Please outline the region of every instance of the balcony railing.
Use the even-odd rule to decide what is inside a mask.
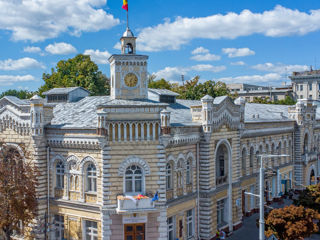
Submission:
[[[193,193],[191,192],[193,191],[192,184],[187,184],[186,189],[187,194],[188,193]]]
[[[184,188],[180,187],[178,188],[177,189],[177,195],[178,197],[183,195],[183,189]]]
[[[127,196],[119,195],[121,196],[117,196],[117,209],[116,209],[118,213],[125,212],[139,212],[152,211],[156,210],[154,206],[154,201],[152,201],[152,197],[142,196],[143,197],[135,196]]]
[[[173,198],[173,190],[171,189],[172,190],[167,190],[166,193],[166,199],[169,200]]]
[[[216,185],[219,185],[227,182],[227,176],[220,176],[222,177],[217,177],[216,180]]]
[[[54,194],[55,198],[62,198],[64,193],[64,190],[60,188],[55,188]]]

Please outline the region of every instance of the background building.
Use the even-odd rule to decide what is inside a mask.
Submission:
[[[311,69],[310,71],[298,72],[293,72],[291,76],[289,76],[292,82],[292,87],[295,99],[308,99],[319,100],[320,96],[320,70],[313,70]]]

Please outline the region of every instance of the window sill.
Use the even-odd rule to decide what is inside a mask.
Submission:
[[[86,191],[88,192],[85,192],[85,194],[93,195],[97,195],[97,192],[90,191]]]

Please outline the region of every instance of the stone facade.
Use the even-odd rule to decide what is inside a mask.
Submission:
[[[114,96],[87,97],[75,102],[49,103],[36,96],[25,101],[12,97],[0,98],[0,142],[19,148],[22,144],[31,154],[31,159],[40,171],[38,192],[39,204],[39,220],[34,224],[41,224],[47,211],[48,219],[48,239],[101,239],[105,240],[130,239],[214,239],[218,228],[230,232],[242,226],[243,216],[250,214],[258,208],[258,201],[244,192],[258,193],[258,174],[260,166],[258,159],[259,154],[284,154],[289,156],[267,158],[263,165],[268,170],[265,179],[266,192],[265,199],[271,201],[290,189],[316,183],[319,170],[320,117],[317,108],[312,101],[301,100],[294,106],[251,104],[240,98],[234,102],[228,97],[205,97],[200,101],[176,100],[169,104],[144,98],[134,99],[137,89],[142,97],[148,92],[147,86],[131,78],[127,82],[131,87],[125,88],[123,79],[118,78],[113,84]],[[134,37],[127,32],[122,39],[122,44],[129,43],[133,49],[123,54],[128,61],[136,60]],[[140,65],[140,69],[132,70],[135,75],[137,71],[146,71],[146,64]],[[115,76],[118,70],[114,66],[111,70],[111,76]],[[117,89],[118,84],[127,90]],[[40,239],[44,236],[33,236]]]

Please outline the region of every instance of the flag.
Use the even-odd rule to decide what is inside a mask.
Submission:
[[[158,192],[157,191],[151,201],[151,202],[159,200]]]
[[[122,8],[127,11],[128,11],[128,0],[123,0],[123,4]]]

